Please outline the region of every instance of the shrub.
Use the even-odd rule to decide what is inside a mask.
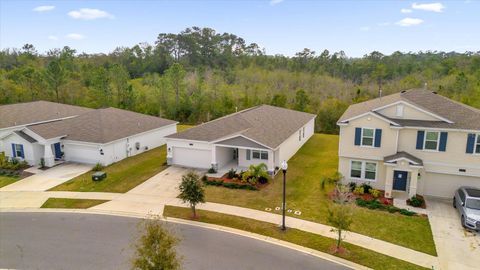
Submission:
[[[92,169],[92,171],[99,171],[103,170],[104,166],[100,163],[96,163],[96,164]]]
[[[236,169],[235,171],[232,167],[228,172],[227,174],[227,178],[230,179],[232,179],[236,177]]]
[[[368,183],[364,183],[360,186],[363,187],[364,193],[368,193],[366,194],[370,193],[371,188],[372,189],[371,185],[368,184]]]
[[[358,206],[365,207],[367,206],[368,202],[365,200],[358,198],[356,201],[356,203]]]
[[[266,177],[261,176],[258,180],[259,183],[262,184],[267,184],[268,182],[268,178]]]
[[[216,173],[216,171],[214,167],[212,166],[208,171],[208,173]]]
[[[383,205],[377,200],[373,200],[369,202],[368,201],[367,208],[372,209],[378,209],[383,207]]]
[[[361,186],[357,187],[356,187],[353,192],[355,195],[363,195],[364,193],[364,188]]]
[[[412,216],[415,215],[415,212],[410,211],[406,209],[400,209],[400,214],[408,216]]]
[[[375,198],[378,198],[379,197],[381,192],[379,190],[375,189],[370,189],[369,193]]]
[[[397,207],[393,206],[387,206],[387,208],[386,208],[388,212],[392,213],[399,212],[401,209]]]
[[[40,168],[45,168],[45,159],[42,157],[40,160]]]
[[[416,207],[421,207],[424,203],[424,199],[422,197],[418,196],[414,195],[416,196],[412,196],[412,198],[411,198],[406,202],[409,203],[411,206]]]
[[[350,189],[350,192],[353,192],[357,186],[358,185],[354,182],[350,182],[348,185]]]

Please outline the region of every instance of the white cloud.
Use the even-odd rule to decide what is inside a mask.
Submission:
[[[81,40],[87,38],[84,35],[76,33],[71,33],[65,36],[65,37],[69,39],[76,40]]]
[[[400,26],[405,26],[405,27],[418,25],[423,23],[424,21],[421,19],[415,18],[411,18],[407,17],[395,23]]]
[[[103,18],[108,18],[113,20],[114,16],[105,11],[97,9],[83,8],[81,8],[81,9],[68,12],[68,15],[74,19],[91,20]]]
[[[412,13],[412,10],[410,9],[403,8],[399,11],[402,13]]]
[[[50,40],[57,41],[58,39],[58,37],[53,35],[49,35],[48,38]]]
[[[276,5],[284,1],[285,0],[270,0],[270,5]]]
[[[54,7],[56,6],[38,6],[34,8],[33,11],[38,12],[45,12],[50,11],[56,8]]]
[[[443,12],[443,9],[445,9],[445,7],[442,3],[438,3],[429,3],[421,4],[413,3],[411,7],[414,9],[427,11],[438,12]]]
[[[370,29],[370,27],[366,26],[362,26],[364,27],[360,27],[360,31],[369,31]]]

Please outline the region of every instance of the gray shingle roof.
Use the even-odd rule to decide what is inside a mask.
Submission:
[[[37,142],[37,140],[36,140],[27,134],[22,131],[14,131],[14,133],[15,133],[27,141],[31,143]]]
[[[106,143],[168,125],[177,123],[174,121],[115,108],[107,108],[105,109],[99,109],[88,112],[76,117],[63,120],[34,125],[27,126],[27,128],[46,139],[64,136],[69,140],[97,143]]]
[[[424,110],[449,120],[454,123],[449,123],[445,121],[429,121],[398,119],[391,119],[404,126],[413,126],[439,128],[464,129],[471,130],[480,130],[480,110],[447,98],[428,90],[420,89],[409,90],[379,98],[374,99],[356,104],[351,105],[340,118],[338,122],[343,122],[351,118],[376,109],[383,106],[400,101],[404,101],[414,105]]]
[[[79,115],[93,110],[92,109],[76,106],[64,104],[45,101],[35,101],[33,102],[19,103],[15,104],[3,105],[0,106],[0,129],[10,127],[29,124],[57,119]]]
[[[240,136],[239,136],[221,141],[216,142],[216,144],[227,145],[243,147],[255,148],[266,149],[266,147]]]
[[[402,151],[400,152],[396,152],[398,153],[388,156],[384,157],[384,162],[390,162],[390,163],[394,160],[401,158],[405,158],[411,161],[412,161],[418,165],[423,166],[423,161],[420,159],[406,152]]]
[[[241,134],[250,139],[267,146],[273,149],[277,147],[291,135],[311,120],[315,118],[316,115],[268,105],[262,105],[225,116],[179,133],[166,136],[170,138],[203,141],[209,142],[221,139],[232,135]]]

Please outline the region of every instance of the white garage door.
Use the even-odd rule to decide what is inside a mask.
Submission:
[[[177,147],[173,147],[173,156],[172,163],[176,165],[189,167],[196,168],[211,168],[211,150],[203,150],[187,148]]]
[[[439,197],[452,198],[455,190],[462,186],[471,186],[475,187],[480,188],[480,178],[478,177],[461,176],[445,174],[432,173],[428,173],[425,177],[424,190],[425,195],[435,196]]]

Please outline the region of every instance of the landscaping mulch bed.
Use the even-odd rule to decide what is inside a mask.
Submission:
[[[203,178],[203,182],[207,185],[223,186],[227,188],[238,189],[255,190],[259,190],[267,186],[268,182],[264,184],[262,184],[258,182],[254,185],[250,183],[246,182],[241,182],[243,181],[237,178],[228,178],[228,173],[219,178],[215,177],[209,177]]]
[[[426,203],[424,197],[422,195],[418,195],[417,193],[416,197],[423,203],[419,206],[416,206],[412,205],[411,200],[412,199],[407,199],[406,201],[407,205],[414,207],[425,209],[426,209]]]

